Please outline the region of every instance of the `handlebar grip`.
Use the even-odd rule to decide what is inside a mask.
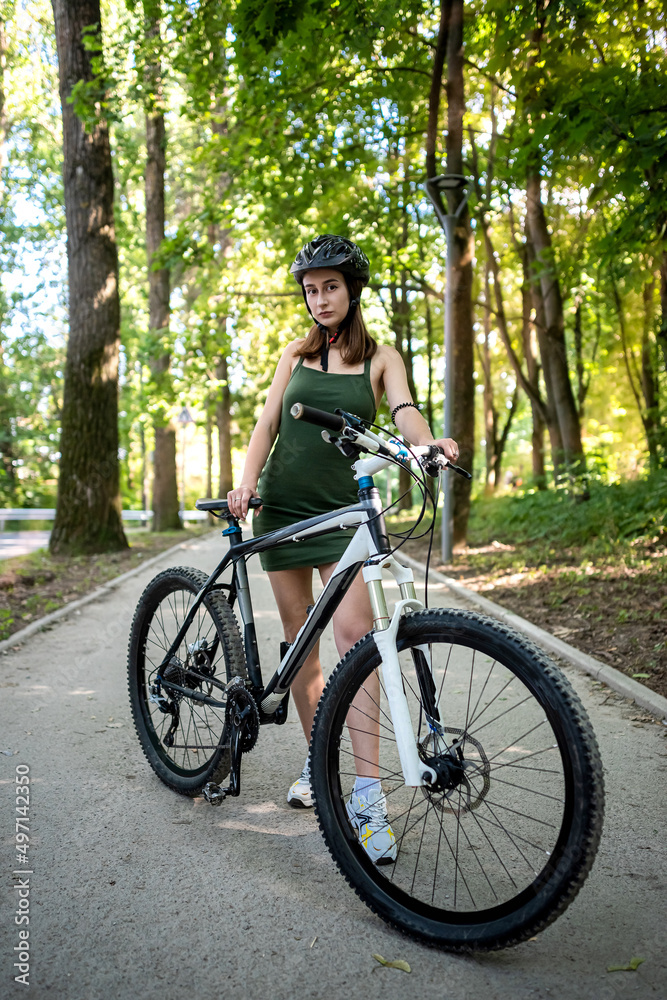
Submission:
[[[299,403],[296,403],[291,407],[290,412],[294,419],[301,420],[323,427],[331,431],[338,432],[342,431],[346,425],[345,419],[338,415]]]

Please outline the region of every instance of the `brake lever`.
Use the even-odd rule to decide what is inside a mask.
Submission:
[[[327,430],[321,430],[321,436],[326,443],[335,445],[338,449],[345,457],[357,459],[361,456],[361,449],[353,443],[353,440],[348,437],[344,432],[349,429],[345,427],[342,436],[333,435]]]
[[[472,475],[468,471],[452,463],[445,459],[446,465],[444,465],[431,459],[428,459],[421,464],[426,474],[433,478],[437,478],[440,472],[447,469],[450,469],[467,480],[472,480]]]
[[[462,477],[467,480],[472,480],[472,474],[466,470],[458,466],[448,463],[447,467]]]

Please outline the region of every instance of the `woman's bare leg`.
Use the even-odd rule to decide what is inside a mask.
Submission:
[[[267,572],[272,587],[283,627],[285,640],[292,643],[307,616],[307,608],[314,603],[312,584],[312,567]],[[319,642],[311,652],[298,673],[291,687],[295,703],[307,742],[309,743],[314,716],[324,685],[323,675],[319,657]]]
[[[379,779],[380,686],[377,673],[373,672],[367,679],[362,689],[357,693],[347,716],[347,723],[353,747],[357,775],[375,780]],[[334,636],[339,655],[341,659],[349,649],[372,628],[372,613],[367,587],[360,571],[333,617]],[[336,563],[319,567],[321,577],[324,584],[330,579]]]

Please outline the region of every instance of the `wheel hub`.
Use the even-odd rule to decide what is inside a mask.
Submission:
[[[486,796],[490,787],[490,764],[482,744],[461,729],[443,726],[441,733],[431,732],[418,746],[419,758],[436,773],[436,780],[430,785],[422,785],[422,792],[436,808],[444,812],[458,814],[477,809]],[[444,750],[439,749],[443,743],[448,743],[446,736],[455,737]]]

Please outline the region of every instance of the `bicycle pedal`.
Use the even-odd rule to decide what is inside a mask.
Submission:
[[[208,782],[203,788],[203,795],[205,799],[211,806],[220,806],[226,797],[227,792],[224,788],[212,782]]]

